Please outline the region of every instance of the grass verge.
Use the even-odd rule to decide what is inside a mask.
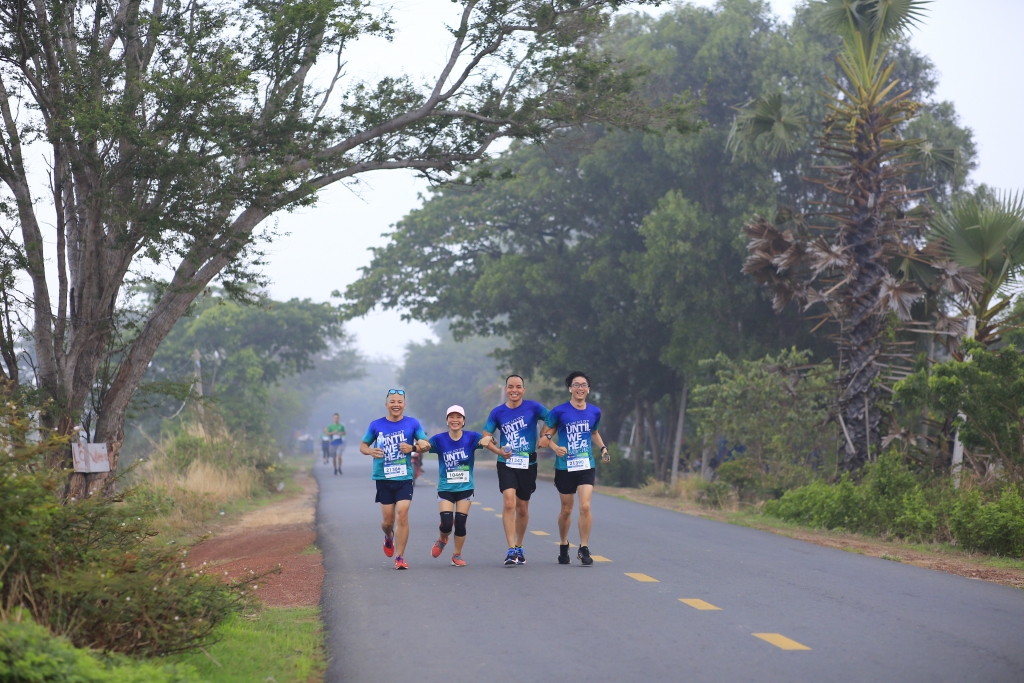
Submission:
[[[202,678],[209,683],[306,683],[323,680],[326,663],[323,632],[319,607],[265,607],[256,612],[234,617],[220,628],[221,641],[202,652],[167,657],[167,662],[189,665],[198,671]]]

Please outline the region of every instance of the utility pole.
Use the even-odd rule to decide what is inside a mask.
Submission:
[[[959,429],[955,435],[951,469],[954,480],[954,487],[958,489],[961,483],[961,476],[963,456],[963,446],[959,436]],[[967,330],[965,335],[965,339],[974,339],[976,332],[977,317],[974,314],[967,317]],[[960,412],[959,416],[962,422],[966,419],[964,413]],[[970,356],[965,356],[965,363],[971,360]]]
[[[193,351],[192,358],[194,365],[194,378],[192,388],[193,395],[198,399],[196,403],[198,413],[201,419],[205,418],[204,409],[202,402],[203,393],[201,369],[201,352],[197,349]]]
[[[688,393],[688,384],[686,379],[684,379],[681,397],[680,408],[677,423],[672,463],[670,483],[673,488],[676,484],[678,475],[678,467],[684,430],[684,425]]]

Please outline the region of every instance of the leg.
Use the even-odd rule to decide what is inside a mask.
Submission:
[[[515,504],[515,536],[516,546],[522,546],[529,518],[529,501],[520,499],[517,496]]]
[[[396,504],[386,505],[382,504],[381,507],[382,515],[383,519],[381,527],[385,535],[390,538],[394,536],[394,532],[396,511]]]
[[[454,550],[455,555],[461,555],[465,540],[465,520],[471,508],[471,501],[467,500],[460,500],[456,505],[456,524]],[[461,530],[462,535],[459,535]]]
[[[593,490],[593,486],[588,484],[581,484],[578,489],[578,493],[580,505],[578,525],[580,536],[580,545],[587,547],[592,524],[591,505],[591,501]]]
[[[561,507],[558,519],[558,525],[560,537],[560,544],[565,546],[568,542],[568,536],[574,503],[574,494],[565,494],[559,493]]]
[[[397,556],[404,557],[404,553],[408,539],[409,534],[408,515],[411,500],[399,500],[395,505],[395,511],[396,523],[395,534],[396,552]]]
[[[516,519],[516,497],[514,488],[508,488],[502,491],[503,503],[502,520],[504,529],[509,549],[516,545],[515,539]]]
[[[438,504],[442,520],[439,528],[440,534],[440,539],[443,543],[447,543],[452,529],[451,522],[456,505],[448,500],[441,500]]]

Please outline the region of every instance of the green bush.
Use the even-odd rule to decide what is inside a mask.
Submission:
[[[215,626],[240,608],[243,597],[216,578],[187,567],[182,550],[157,542],[150,526],[153,507],[129,493],[116,501],[97,497],[61,505],[54,493],[63,481],[63,473],[50,471],[42,464],[47,450],[63,446],[52,438],[34,446],[25,440],[31,425],[13,402],[0,400],[0,440],[7,444],[7,452],[0,460],[0,566],[3,570],[0,586],[0,617],[6,617],[9,610],[21,608],[56,634],[67,636],[75,646],[149,656],[189,650],[212,640]]]
[[[1024,557],[1024,501],[1015,484],[1003,491],[999,499],[988,503],[984,502],[979,490],[971,490],[962,495],[953,507],[950,524],[953,533],[958,542],[967,549],[1014,557]]]
[[[165,665],[136,661],[123,656],[101,656],[88,650],[75,648],[67,639],[53,636],[46,629],[25,617],[20,622],[15,619],[0,623],[0,681],[7,683],[200,683],[200,678],[192,667],[185,665]]]
[[[766,502],[764,512],[775,517],[814,527],[891,535],[903,538],[922,539],[934,536],[939,520],[935,508],[942,509],[941,497],[923,487],[898,454],[890,452],[865,467],[861,484],[854,483],[847,474],[835,485],[817,481],[785,493],[779,500]],[[927,493],[933,493],[935,500],[929,500]]]
[[[637,477],[635,460],[625,458],[618,444],[612,443],[609,447],[610,462],[606,463],[599,457],[595,457],[596,469],[596,475],[601,485],[623,487],[638,487],[644,484],[654,473],[654,466],[652,462],[645,460],[643,473]]]

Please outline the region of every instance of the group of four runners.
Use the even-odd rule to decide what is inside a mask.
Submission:
[[[373,478],[377,486],[376,500],[382,508],[385,556],[394,557],[395,569],[408,569],[404,556],[409,534],[408,514],[413,492],[412,453],[436,452],[438,460],[439,537],[432,549],[432,556],[438,558],[454,533],[453,566],[466,566],[461,553],[466,535],[466,524],[474,491],[473,473],[476,449],[486,449],[496,454],[499,485],[503,498],[503,525],[508,547],[504,565],[515,565],[527,562],[522,546],[529,518],[529,501],[537,485],[537,447],[550,447],[556,455],[554,482],[562,503],[558,519],[560,537],[558,563],[570,564],[568,535],[576,497],[579,501],[579,548],[577,557],[584,566],[593,564],[588,545],[592,519],[590,507],[595,477],[593,447],[598,447],[604,461],[609,461],[608,451],[598,431],[602,411],[585,401],[590,391],[590,381],[583,372],[573,372],[564,380],[571,400],[549,411],[540,403],[524,399],[525,383],[520,375],[510,375],[505,382],[506,402],[491,411],[482,433],[464,430],[466,415],[462,406],[452,405],[446,412],[448,430],[428,438],[418,420],[405,415],[405,391],[396,389],[389,390],[386,399],[387,415],[371,423],[360,445],[360,453],[374,457]]]

